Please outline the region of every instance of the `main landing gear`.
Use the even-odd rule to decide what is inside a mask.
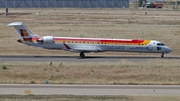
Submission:
[[[162,53],[161,58],[164,58],[164,53]]]
[[[82,51],[80,54],[81,59],[82,58],[86,57],[85,56],[85,55]]]

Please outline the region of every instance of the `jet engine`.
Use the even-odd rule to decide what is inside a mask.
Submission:
[[[39,43],[48,44],[50,44],[54,43],[54,37],[52,36],[44,36],[36,41]]]

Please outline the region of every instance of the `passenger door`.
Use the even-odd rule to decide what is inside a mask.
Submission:
[[[148,45],[148,50],[154,52],[152,51],[157,51],[157,43],[155,42],[153,42]]]

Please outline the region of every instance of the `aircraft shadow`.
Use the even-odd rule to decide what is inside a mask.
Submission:
[[[3,55],[5,56],[0,56],[0,58],[62,58],[60,59],[65,58],[70,58],[68,59],[72,58],[81,59],[86,59],[101,58],[105,58],[110,59],[108,58],[121,59],[180,59],[180,57],[164,57],[164,58],[152,56],[87,56],[83,58],[82,58],[78,56],[7,56]]]
[[[1,54],[0,58],[32,58],[30,59],[35,58],[40,58],[49,59],[47,58],[52,59],[50,58],[59,59],[57,58],[61,59],[65,58],[72,59],[94,59],[92,58],[97,59],[180,59],[180,57],[166,57],[162,58],[157,56],[158,57],[152,56],[87,56],[84,58],[82,58],[78,56],[15,56],[11,55],[13,56],[8,55],[10,56],[6,55],[8,56],[2,55]]]
[[[165,58],[158,57],[154,57],[146,56],[148,57],[134,56],[88,56],[84,58],[80,58],[79,56],[79,59],[84,59],[97,58],[109,58],[114,59],[112,58],[117,59],[180,59],[180,57],[163,57]]]

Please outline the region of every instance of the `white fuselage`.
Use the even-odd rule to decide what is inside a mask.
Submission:
[[[132,39],[115,39],[95,38],[81,38],[67,37],[63,37],[45,36],[41,37],[32,33],[31,32],[24,24],[23,22],[11,22],[13,23],[9,23],[8,26],[13,27],[14,27],[20,39],[17,40],[18,42],[32,46],[48,49],[52,49],[63,50],[74,52],[79,52],[81,57],[83,58],[86,55],[83,53],[88,52],[104,52],[108,51],[127,52],[139,52],[158,53],[162,53],[161,57],[164,57],[164,53],[169,53],[173,50],[159,41],[152,40]]]
[[[157,44],[162,42],[153,40],[149,40],[151,41],[147,44],[142,45],[136,44],[125,44],[113,43],[109,44],[109,43],[100,44],[100,43],[98,44],[94,42],[78,42],[78,43],[70,41],[61,42],[47,43],[29,42],[22,42],[25,44],[32,46],[48,49],[64,50],[74,52],[104,52],[109,51],[126,52],[138,52],[155,53],[170,53],[172,50],[168,47],[163,44],[159,45]],[[122,40],[123,39],[110,39],[111,40]],[[54,39],[61,38],[63,37],[54,37]],[[83,39],[85,38],[81,38],[81,40]],[[108,40],[108,39],[104,39],[104,40]],[[101,40],[99,39],[97,39],[97,40]],[[67,45],[68,47],[65,46]],[[96,37],[95,39],[96,41]]]

